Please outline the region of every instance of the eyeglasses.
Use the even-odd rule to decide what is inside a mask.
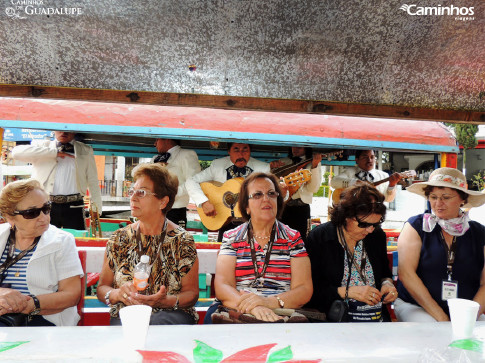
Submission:
[[[457,195],[452,196],[448,195],[436,196],[438,195],[429,195],[428,200],[429,198],[429,201],[435,202],[439,200],[445,202],[446,202],[453,198],[457,196]]]
[[[138,198],[143,198],[147,196],[148,195],[156,195],[156,193],[146,191],[145,189],[134,189],[132,188],[128,190],[127,195],[130,199],[132,196],[136,196]]]
[[[253,199],[258,200],[263,198],[265,194],[266,196],[267,194],[268,199],[274,199],[278,197],[279,195],[279,193],[275,191],[269,191],[266,193],[264,193],[259,191],[254,193],[253,193],[248,196],[249,199]]]
[[[34,208],[18,211],[14,211],[13,214],[16,215],[20,215],[25,219],[34,219],[38,217],[42,211],[45,215],[49,214],[52,208],[52,203],[49,201],[39,208]]]
[[[371,223],[362,221],[356,216],[355,218],[358,224],[358,227],[364,229],[366,229],[370,227],[376,228],[380,227],[383,222],[382,218],[379,222],[375,223]]]

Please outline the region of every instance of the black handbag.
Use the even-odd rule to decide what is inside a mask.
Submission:
[[[348,307],[347,303],[343,300],[338,299],[338,300],[333,301],[327,314],[327,320],[331,322],[348,322]]]
[[[9,327],[23,326],[27,326],[29,315],[20,313],[11,313],[9,314],[5,314],[0,316],[0,322]]]

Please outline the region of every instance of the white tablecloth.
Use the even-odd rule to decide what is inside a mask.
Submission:
[[[244,325],[150,326],[145,349],[153,351],[166,351],[180,354],[190,361],[194,361],[193,351],[197,339],[222,352],[224,359],[242,350],[266,344],[276,344],[269,353],[290,347],[294,360],[319,360],[323,362],[417,362],[419,358],[432,351],[440,353],[445,351],[452,340],[451,323],[373,323],[327,324],[268,324]],[[55,362],[73,361],[112,362],[142,362],[140,353],[123,348],[122,327],[51,327],[47,328],[0,328],[0,342],[28,341],[13,349],[0,352],[0,362],[31,360]],[[473,335],[478,339],[485,340],[485,323],[478,322]],[[480,359],[485,361],[483,354]]]

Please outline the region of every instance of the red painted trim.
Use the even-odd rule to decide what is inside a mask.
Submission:
[[[245,133],[249,132],[254,133],[343,139],[380,140],[391,142],[431,145],[456,146],[456,142],[450,131],[437,122],[414,121],[377,118],[338,116],[314,114],[232,110],[191,107],[161,106],[137,104],[123,104],[95,102],[40,99],[0,98],[0,119],[18,121],[36,121],[50,123],[96,125],[115,127],[132,127],[165,128],[184,130],[228,131]],[[14,121],[11,127],[15,127]]]

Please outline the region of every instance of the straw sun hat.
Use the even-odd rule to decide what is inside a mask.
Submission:
[[[467,182],[464,174],[454,168],[444,167],[434,170],[430,175],[428,181],[414,184],[406,189],[408,191],[422,196],[426,198],[424,191],[424,188],[429,185],[439,187],[446,187],[465,192],[468,196],[468,202],[462,207],[466,208],[477,207],[485,204],[485,194],[477,191],[471,191],[467,189]]]

